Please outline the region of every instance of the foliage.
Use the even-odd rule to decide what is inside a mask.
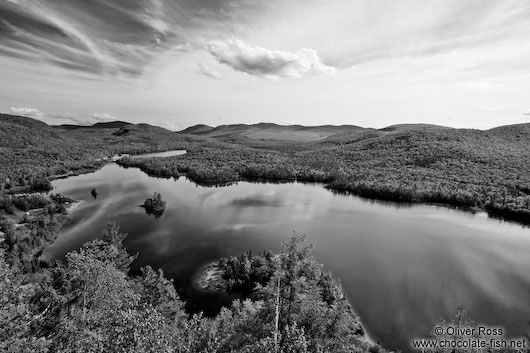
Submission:
[[[66,221],[66,216],[52,211],[52,215],[49,209],[45,209],[43,212],[35,216],[25,216],[25,222],[23,225],[15,226],[12,220],[6,219],[0,220],[0,228],[5,234],[5,241],[0,244],[0,248],[5,252],[4,256],[6,261],[14,268],[24,273],[34,273],[39,271],[43,265],[47,266],[46,262],[39,259],[43,248],[55,240],[59,229]]]
[[[340,292],[340,288],[330,277],[326,277],[337,295],[332,299],[325,300],[321,284],[322,274],[319,265],[310,254],[310,248],[303,246],[301,237],[292,238],[279,258],[267,253],[263,254],[271,261],[279,261],[270,279],[263,285],[256,285],[254,300],[235,301],[230,308],[223,308],[216,317],[207,318],[200,314],[189,316],[183,311],[184,303],[179,299],[172,282],[164,277],[162,272],[145,266],[138,277],[128,277],[126,264],[132,259],[123,248],[124,235],[115,224],[108,224],[101,239],[86,244],[79,250],[68,254],[65,261],[46,271],[38,282],[27,282],[28,277],[7,264],[4,253],[0,253],[0,352],[138,352],[187,352],[191,353],[208,352],[228,353],[259,352],[355,352],[366,351],[370,345],[363,341],[363,333],[359,321]],[[280,319],[276,325],[276,312]]]
[[[222,269],[223,273],[222,278],[228,282],[227,290],[230,292],[238,292],[248,296],[254,290],[257,285],[263,286],[267,284],[278,267],[278,261],[274,257],[270,251],[263,252],[263,254],[252,256],[252,252],[248,252],[236,257],[222,258],[219,260],[218,267]]]
[[[16,273],[7,264],[4,258],[4,254],[0,250],[0,352],[10,352],[14,353],[27,352],[48,352],[51,341],[44,337],[36,337],[31,334],[31,323],[40,318],[38,317],[44,313],[33,312],[31,306],[31,299],[35,292],[37,286],[33,284],[24,284],[20,275]]]
[[[6,197],[11,201],[14,206],[23,211],[28,211],[34,209],[42,208],[50,204],[49,199],[39,194],[28,194],[26,195],[20,195],[12,197]]]

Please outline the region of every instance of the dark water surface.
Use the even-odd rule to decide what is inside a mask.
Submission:
[[[521,336],[527,329],[526,321],[530,319],[530,230],[517,225],[442,207],[425,205],[399,206],[371,201],[352,196],[334,195],[319,185],[295,183],[287,184],[270,184],[242,182],[226,187],[200,187],[182,177],[178,180],[152,178],[137,169],[125,169],[110,163],[97,172],[54,181],[55,191],[83,201],[79,207],[71,212],[72,221],[65,226],[56,242],[46,249],[44,256],[51,258],[62,258],[64,254],[99,236],[107,221],[115,220],[128,235],[125,244],[130,253],[140,253],[135,268],[148,264],[155,268],[162,267],[167,277],[174,278],[177,288],[192,310],[202,309],[211,313],[230,301],[228,297],[204,293],[193,287],[192,280],[202,266],[223,256],[238,255],[250,249],[255,252],[267,249],[278,251],[281,242],[287,240],[293,231],[308,234],[308,240],[316,246],[315,255],[342,282],[345,292],[370,334],[387,348],[407,350],[410,338],[427,336],[435,321],[452,316],[460,305],[465,305],[473,321],[506,328],[509,336]],[[147,215],[138,205],[155,192],[160,192],[168,206],[160,219]],[[94,200],[89,193],[94,186],[99,195]]]

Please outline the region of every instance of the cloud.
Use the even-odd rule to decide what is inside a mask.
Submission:
[[[223,41],[211,41],[208,45],[209,52],[221,63],[228,65],[237,71],[260,77],[276,79],[279,78],[300,78],[306,76],[331,74],[336,72],[336,68],[324,64],[319,57],[315,50],[304,48],[295,53],[268,49],[262,47],[250,45],[240,40],[231,39]]]
[[[176,131],[180,130],[178,125],[173,122],[167,121],[159,121],[161,122],[157,125],[171,131]]]
[[[11,107],[10,109],[12,113],[17,115],[29,117],[39,119],[43,117],[44,115],[42,112],[37,109],[28,107]]]
[[[183,45],[184,39],[179,36],[179,28],[176,24],[184,14],[179,4],[169,1],[157,1],[131,0],[124,4],[99,0],[88,3],[84,0],[72,0],[65,2],[45,0],[37,2],[11,0],[7,2],[0,2],[0,48],[9,48],[20,57],[40,65],[43,62],[63,68],[97,74],[116,75],[120,74],[133,75],[140,75],[145,66],[157,58],[163,52],[175,46]]]
[[[75,114],[69,113],[65,113],[63,114],[59,114],[47,115],[48,120],[65,120],[68,122],[73,123],[77,125],[84,125],[88,126],[99,122],[103,122],[116,121],[120,119],[115,116],[108,113],[94,113],[87,116],[83,116]]]
[[[202,63],[199,63],[196,69],[196,72],[207,77],[214,79],[219,79],[222,77],[220,73],[219,72],[208,67],[203,65]]]
[[[524,113],[522,114],[525,116],[530,116],[530,110]]]
[[[51,124],[67,124],[80,125],[84,126],[85,125],[90,125],[94,123],[88,118],[77,116],[78,115],[67,113],[62,114],[45,115],[45,121]]]
[[[107,113],[92,113],[94,114],[90,115],[89,119],[93,120],[97,122],[101,122],[116,121],[120,119],[111,114]]]
[[[11,107],[11,112],[16,115],[24,116],[44,121],[51,124],[63,124],[88,125],[92,125],[98,122],[106,122],[119,120],[119,118],[109,113],[95,113],[88,115],[82,115],[71,113],[45,113],[35,108],[27,107]]]

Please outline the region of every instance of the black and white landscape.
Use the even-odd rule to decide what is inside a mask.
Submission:
[[[525,0],[398,1],[294,0],[290,1],[204,0],[41,0],[0,0],[0,348],[0,352],[264,352],[482,352],[527,351],[530,314],[530,121],[530,21],[530,7]]]

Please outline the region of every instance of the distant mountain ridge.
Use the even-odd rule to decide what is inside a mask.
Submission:
[[[243,124],[222,125],[215,127],[200,124],[190,127],[179,132],[180,133],[199,135],[226,141],[236,141],[240,139],[263,140],[296,141],[298,142],[322,140],[334,134],[346,132],[359,132],[367,129],[353,125],[342,125],[338,126],[330,125],[311,126],[293,125],[280,125],[272,123],[260,123],[251,125]]]
[[[457,135],[475,133],[507,139],[513,138],[518,139],[530,137],[530,123],[517,124],[501,126],[487,130],[465,129],[459,129],[437,125],[416,123],[412,124],[398,124],[378,129],[362,127],[354,125],[324,125],[314,126],[292,125],[281,125],[273,123],[258,123],[256,124],[240,124],[222,125],[214,127],[202,124],[198,124],[177,132],[177,135],[189,135],[226,142],[256,145],[263,142],[278,143],[302,143],[306,144],[347,143],[390,135],[422,132],[426,133],[447,132],[453,131]],[[92,135],[100,131],[105,131],[119,136],[131,133],[148,133],[151,137],[162,133],[166,138],[176,133],[161,127],[143,123],[136,124],[124,121],[99,122],[89,126],[72,124],[54,125],[49,125],[42,121],[26,117],[7,114],[0,114],[0,136],[4,137],[2,145],[6,146],[20,144],[24,141],[31,144],[32,136],[23,133],[24,138],[19,141],[11,141],[15,135],[21,135],[16,132],[17,127],[31,130],[34,137],[45,138],[46,136],[61,139],[65,136],[55,134],[68,131],[88,132]]]
[[[170,142],[184,139],[184,137],[164,128],[143,123],[137,124],[121,121],[99,122],[89,126],[68,124],[60,125],[49,125],[42,121],[28,117],[5,114],[0,114],[0,147],[15,148],[29,148],[45,146],[61,149],[61,145],[83,145],[88,139],[100,148],[104,146],[109,147],[109,141],[113,140],[114,146],[121,144],[139,145],[146,144],[151,146],[156,145],[159,140]],[[203,138],[193,137],[199,139]]]
[[[68,129],[77,129],[98,128],[104,129],[111,128],[120,128],[127,125],[133,125],[135,124],[123,121],[111,121],[107,122],[99,122],[92,125],[84,125],[68,124],[56,125],[52,125],[52,127],[56,127]]]

